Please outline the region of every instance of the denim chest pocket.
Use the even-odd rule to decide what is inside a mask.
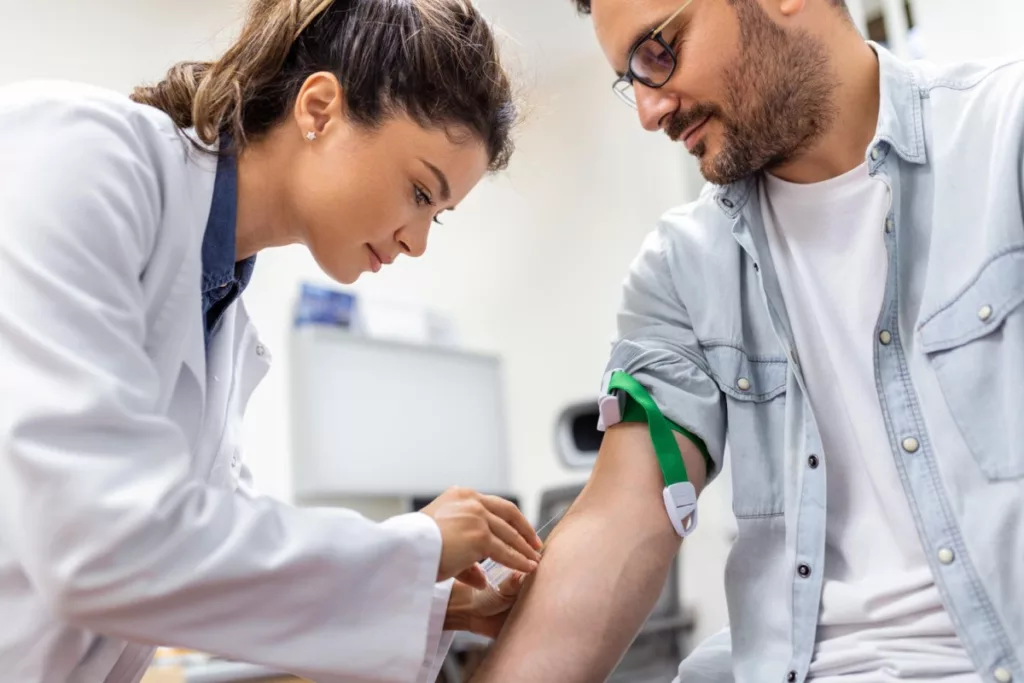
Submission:
[[[991,481],[1024,478],[1024,305],[1024,247],[1023,243],[998,253],[988,260],[964,289],[919,325],[918,330],[922,351],[927,354],[955,423],[979,467]]]
[[[703,349],[713,378],[724,396],[726,407],[727,441],[730,453],[733,484],[733,511],[738,519],[776,516],[784,511],[784,451],[785,399],[788,364],[784,357],[749,355],[738,346],[723,344],[705,344]]]

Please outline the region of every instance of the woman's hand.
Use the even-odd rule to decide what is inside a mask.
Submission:
[[[518,596],[525,578],[524,574],[513,572],[497,588],[485,583],[483,588],[477,588],[457,580],[453,585],[444,626],[445,630],[454,631],[466,631],[490,638],[496,638]]]
[[[480,586],[478,562],[486,558],[490,558],[511,569],[526,573],[534,572],[540,557],[541,540],[518,508],[510,502],[499,497],[483,495],[468,489],[454,488],[447,491],[420,511],[431,517],[439,527],[442,537],[442,550],[437,579],[443,581],[455,576]]]

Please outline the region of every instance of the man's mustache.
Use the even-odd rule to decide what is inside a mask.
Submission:
[[[685,112],[676,112],[672,117],[665,129],[665,133],[674,141],[678,141],[687,129],[705,119],[711,116],[722,116],[719,108],[713,105],[701,104],[696,104],[689,110]]]

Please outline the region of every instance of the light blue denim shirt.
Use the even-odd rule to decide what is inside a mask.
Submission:
[[[1024,681],[1024,61],[947,68],[902,62],[875,45],[881,68],[881,103],[877,133],[866,154],[871,176],[888,188],[891,208],[882,230],[889,260],[884,299],[875,330],[875,382],[893,456],[938,587],[963,644],[984,682]],[[757,177],[731,186],[707,188],[696,202],[668,213],[646,242],[626,281],[617,342],[608,367],[629,371],[649,389],[667,417],[703,438],[719,470],[728,446],[733,482],[733,507],[740,531],[727,563],[726,584],[731,630],[727,633],[698,651],[680,668],[683,683],[729,680],[729,659],[736,683],[781,683],[806,679],[815,647],[825,556],[827,458],[802,377],[800,359],[766,240],[757,191]]]

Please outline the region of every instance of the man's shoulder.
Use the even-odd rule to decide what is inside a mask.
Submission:
[[[1004,58],[943,64],[922,61],[910,63],[924,93],[930,95],[945,92],[986,92],[993,89],[1024,83],[1024,55]]]
[[[924,111],[924,136],[932,163],[951,163],[958,168],[979,158],[1006,153],[1017,155],[1024,144],[1024,57],[994,61],[970,62],[943,66],[921,63],[915,65]]]
[[[647,236],[630,269],[630,279],[673,290],[681,297],[687,292],[728,286],[728,281],[738,263],[737,252],[740,248],[732,234],[734,220],[723,208],[721,203],[727,200],[721,187],[707,184],[694,200],[671,208],[662,215],[655,228]]]
[[[934,113],[941,119],[972,117],[984,119],[1002,114],[1015,114],[1024,110],[1024,56],[997,60],[968,62],[946,65],[939,65],[923,62],[914,63],[913,67],[922,95]]]
[[[665,250],[675,252],[677,257],[707,257],[726,248],[733,248],[737,246],[732,236],[733,221],[720,205],[723,193],[721,187],[709,183],[704,185],[698,197],[691,201],[671,208],[662,215],[648,242],[648,246],[656,245]]]

